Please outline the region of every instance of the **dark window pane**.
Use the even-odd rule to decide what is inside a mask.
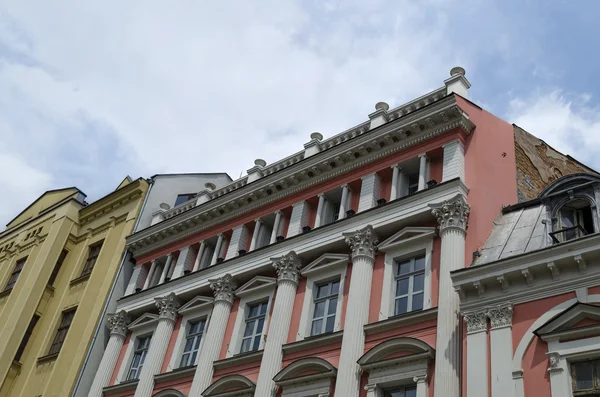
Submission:
[[[262,333],[263,328],[264,324],[264,318],[262,318],[258,320],[258,323],[256,331],[257,334]]]
[[[249,339],[244,339],[242,343],[241,351],[242,353],[245,352],[249,351],[251,340],[251,338],[247,338]]]
[[[415,271],[419,270],[423,270],[425,267],[425,258],[426,257],[423,256],[415,258],[415,265],[414,269]]]
[[[413,291],[423,291],[424,287],[424,274],[419,274],[414,276],[413,285]]]
[[[317,335],[321,333],[322,325],[322,320],[320,319],[312,322],[311,335]]]
[[[267,309],[268,305],[268,303],[266,302],[261,304],[261,308],[260,312],[262,315],[266,314]]]
[[[332,332],[334,328],[335,318],[336,317],[332,316],[327,318],[326,327],[325,332]]]
[[[408,309],[407,311],[408,298],[400,298],[396,300],[395,313],[396,314],[400,314],[407,313]]]
[[[333,314],[336,312],[337,306],[337,298],[333,298],[329,300],[328,314]]]
[[[409,388],[405,389],[405,397],[416,397],[416,388],[412,387],[414,388]]]
[[[259,349],[261,336],[259,335],[254,337],[254,343],[252,349],[253,350],[255,351]]]
[[[329,295],[329,284],[325,284],[318,287],[317,292],[317,298],[322,298]]]
[[[403,279],[397,280],[397,285],[396,296],[400,296],[408,294],[409,288],[409,278],[405,278]]]
[[[340,282],[338,281],[336,281],[332,283],[332,287],[331,294],[333,295],[337,295],[339,292],[339,288]]]
[[[423,308],[423,293],[419,293],[412,296],[412,310],[422,310]]]
[[[593,362],[587,361],[589,362],[582,362],[574,364],[575,366],[576,382],[576,386],[578,390],[582,390],[589,389],[593,388]]]
[[[253,320],[248,322],[247,322],[245,331],[244,336],[245,337],[252,335],[252,334],[254,330],[254,325],[255,321]]]
[[[48,285],[53,286],[54,283],[62,265],[68,253],[68,251],[63,249],[54,267],[51,275],[48,282]]]
[[[326,302],[324,301],[320,302],[317,302],[315,306],[314,314],[313,318],[316,318],[321,317],[324,315],[325,311],[325,306]]]
[[[19,362],[35,327],[39,319],[39,316],[34,315],[28,326],[28,327],[20,344],[16,354],[14,360],[15,361]]]
[[[410,272],[411,270],[411,261],[409,260],[410,261],[406,261],[398,263],[398,275],[406,274]]]

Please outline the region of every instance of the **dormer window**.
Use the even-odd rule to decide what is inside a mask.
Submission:
[[[591,207],[589,201],[582,199],[576,199],[567,203],[561,207],[557,214],[556,230],[551,234],[552,238],[555,243],[563,242],[578,238],[595,232],[594,227],[594,220]]]
[[[181,204],[190,200],[196,196],[196,193],[188,193],[186,194],[179,194],[176,199],[174,206],[175,207]]]

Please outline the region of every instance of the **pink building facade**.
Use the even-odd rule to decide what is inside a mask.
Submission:
[[[111,333],[88,396],[181,397],[253,396],[266,397],[414,397],[544,395],[536,376],[554,388],[553,371],[548,381],[545,353],[539,349],[562,327],[553,316],[565,309],[585,328],[591,320],[578,314],[594,310],[592,253],[581,252],[594,242],[574,228],[577,239],[550,244],[537,220],[551,228],[553,209],[537,210],[547,218],[526,221],[537,239],[521,252],[491,246],[506,235],[523,245],[525,238],[499,220],[546,205],[571,185],[553,185],[531,202],[517,204],[523,177],[536,179],[522,171],[527,146],[518,142],[515,128],[467,100],[470,85],[462,68],[454,68],[442,87],[394,109],[380,102],[365,122],[327,139],[314,132],[302,151],[269,165],[259,158],[246,176],[218,189],[210,187],[178,206],[157,212],[151,226],[128,237],[127,246],[136,263],[127,290],[107,322]],[[551,368],[562,368],[561,387],[566,387],[564,353],[559,349]],[[565,247],[570,244],[583,244],[576,253]]]

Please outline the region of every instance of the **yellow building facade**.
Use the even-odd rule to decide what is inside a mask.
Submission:
[[[0,397],[64,397],[71,395],[121,262],[125,245],[125,237],[131,233],[144,202],[149,184],[145,179],[133,180],[126,178],[115,191],[89,205],[84,201],[85,195],[75,187],[46,192],[7,225],[7,229],[0,234]]]

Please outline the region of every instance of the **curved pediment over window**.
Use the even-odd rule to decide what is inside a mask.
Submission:
[[[383,342],[373,347],[357,361],[363,370],[368,370],[374,368],[385,367],[405,362],[420,361],[426,361],[435,357],[435,350],[428,344],[418,339],[407,337],[397,337]]]
[[[186,397],[184,394],[177,390],[173,389],[166,389],[168,390],[163,390],[153,395],[153,397]]]
[[[202,397],[225,397],[234,395],[237,397],[250,397],[254,396],[255,387],[255,383],[243,376],[239,375],[228,375],[216,381],[202,393]]]
[[[594,183],[592,182],[600,183],[600,175],[592,173],[576,173],[574,174],[570,174],[557,179],[541,191],[538,197],[541,198],[545,198],[555,193],[568,190],[588,183]]]
[[[310,357],[297,360],[288,365],[277,374],[274,378],[275,383],[282,389],[282,397],[291,396],[296,396],[299,391],[312,393],[309,395],[321,395],[329,392],[332,387],[332,383],[336,376],[337,370],[332,364],[322,358],[314,357]]]

